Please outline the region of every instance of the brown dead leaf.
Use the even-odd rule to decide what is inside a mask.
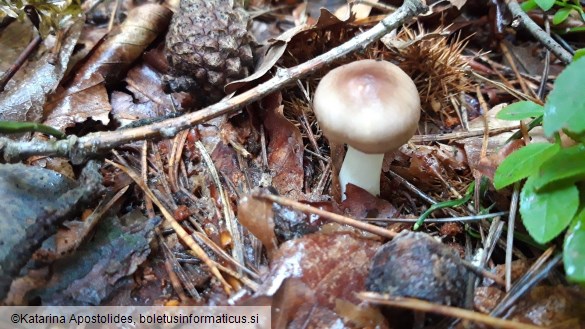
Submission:
[[[167,28],[172,12],[162,5],[148,4],[136,8],[129,12],[127,19],[98,46],[81,66],[73,78],[45,107],[45,112],[47,116],[45,123],[63,131],[67,128],[84,121],[89,118],[107,124],[109,120],[108,116],[111,108],[105,87],[106,84],[117,83],[123,76],[129,67],[142,53],[149,44]]]
[[[347,198],[342,202],[341,206],[350,216],[358,218],[395,218],[398,213],[397,209],[392,204],[385,200],[377,198],[365,190],[352,184],[347,184],[346,194]]]
[[[0,58],[3,58],[0,62],[0,74],[4,74],[10,67],[33,38],[34,28],[28,19],[23,21],[14,21],[2,29],[2,33],[0,33]],[[12,89],[15,85],[14,79],[21,79],[18,75],[25,70],[20,69],[16,74],[8,83],[5,90],[8,89]]]
[[[19,80],[14,82],[14,88],[0,93],[0,120],[7,120],[39,122],[43,116],[43,106],[48,95],[55,91],[65,72],[71,55],[75,46],[83,25],[83,20],[80,20],[66,30],[62,35],[61,46],[58,53],[54,54],[49,51],[44,54],[37,62],[31,63],[31,67],[26,67],[27,73]]]
[[[368,239],[360,238],[352,234],[344,233],[334,233],[330,234],[316,233],[307,235],[301,238],[285,242],[278,250],[270,267],[270,273],[257,292],[257,296],[271,296],[282,284],[285,279],[298,278],[314,292],[315,299],[310,305],[324,307],[334,311],[338,299],[345,300],[358,305],[360,300],[355,296],[355,292],[363,290],[371,259],[379,246],[380,242]],[[302,316],[300,313],[295,316]]]
[[[356,28],[348,24],[355,18],[352,18],[347,21],[341,21],[334,15],[325,9],[321,9],[318,21],[314,25],[306,24],[297,26],[284,32],[274,40],[269,40],[271,43],[259,62],[253,74],[243,79],[231,82],[225,86],[225,90],[228,94],[251,86],[256,83],[271,70],[278,61],[282,58],[285,53],[289,54],[282,64],[286,67],[293,66],[312,58],[342,43],[349,38],[356,32]]]
[[[117,91],[112,92],[112,117],[122,126],[137,120],[162,116],[172,113],[174,107],[170,96],[163,92],[161,75],[154,69],[147,64],[143,62],[134,67],[129,71],[125,80],[127,84],[126,89],[132,93],[132,95]]]
[[[272,185],[280,194],[297,200],[302,194],[302,190],[304,181],[303,160],[303,142],[301,134],[298,128],[284,117],[282,112],[283,106],[278,107],[267,110],[264,120],[267,136],[270,141],[268,145],[268,161],[269,167],[273,176]]]
[[[277,247],[277,243],[276,236],[274,232],[274,214],[272,208],[272,204],[264,200],[262,200],[248,196],[241,198],[238,204],[238,221],[245,227],[257,238],[261,241],[265,248],[269,259],[272,259],[272,256]]]

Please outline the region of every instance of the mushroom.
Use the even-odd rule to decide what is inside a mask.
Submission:
[[[351,183],[364,189],[374,195],[380,195],[380,177],[384,153],[397,149],[411,138],[417,129],[420,116],[420,100],[418,91],[412,79],[397,66],[387,61],[375,60],[360,60],[333,69],[322,78],[315,92],[313,103],[314,111],[324,135],[332,142],[348,144],[348,149],[339,174],[339,179],[342,190],[342,199],[345,199],[346,184]]]

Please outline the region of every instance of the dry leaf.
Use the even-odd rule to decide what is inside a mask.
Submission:
[[[303,162],[303,143],[301,134],[298,128],[284,117],[282,113],[283,106],[268,110],[264,120],[267,136],[270,141],[268,145],[268,164],[273,176],[272,182],[275,189],[282,195],[296,199],[302,195],[302,191],[304,179]]]
[[[104,124],[109,122],[109,115],[111,108],[105,86],[107,84],[117,83],[124,75],[132,63],[141,56],[146,47],[157,37],[164,32],[171,18],[171,11],[164,6],[153,4],[148,4],[136,8],[129,12],[128,17],[120,27],[109,35],[91,54],[78,70],[71,82],[52,99],[45,107],[45,112],[47,116],[45,123],[63,131],[67,128],[91,118]]]
[[[74,24],[64,33],[62,33],[62,44],[57,55],[50,52],[45,53],[40,59],[29,68],[27,68],[27,73],[18,81],[14,81],[14,86],[18,86],[0,94],[0,120],[6,120],[39,122],[43,116],[43,107],[46,101],[47,96],[55,91],[64,74],[69,62],[70,57],[73,51],[83,26],[83,20],[79,20]]]

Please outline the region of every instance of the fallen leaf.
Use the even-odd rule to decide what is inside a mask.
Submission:
[[[277,243],[276,236],[274,232],[274,213],[272,209],[272,203],[249,196],[242,197],[238,204],[238,221],[252,233],[257,238],[261,241],[265,248],[269,259],[271,259],[274,252],[277,248]]]
[[[385,200],[377,198],[365,190],[352,184],[348,184],[346,191],[346,199],[342,202],[341,207],[351,216],[357,218],[394,218],[398,213],[397,209],[389,202]]]
[[[79,250],[71,256],[57,261],[52,265],[55,271],[47,287],[30,293],[30,297],[39,296],[43,305],[98,305],[115,291],[118,284],[125,285],[124,278],[133,274],[150,253],[150,242],[154,235],[154,228],[161,222],[160,218],[154,218],[134,225],[130,227],[121,227],[116,216],[111,216],[101,221],[94,237],[91,241],[81,246]]]
[[[307,235],[301,238],[288,241],[281,245],[275,255],[270,267],[270,272],[254,296],[273,296],[287,279],[297,278],[315,294],[306,301],[304,306],[288,316],[289,319],[296,318],[313,318],[317,321],[318,317],[310,312],[315,308],[323,308],[334,312],[339,299],[358,305],[360,301],[354,293],[364,289],[364,283],[368,272],[370,261],[379,246],[380,242],[355,236],[347,233],[334,233],[330,234],[316,233]]]
[[[273,186],[280,194],[297,200],[302,194],[302,190],[304,181],[303,158],[303,142],[301,134],[298,128],[283,116],[283,106],[278,107],[268,110],[264,119],[267,136],[270,141],[268,145],[268,164],[273,176],[272,182]]]
[[[132,63],[141,56],[148,45],[166,29],[171,17],[171,11],[162,5],[152,4],[137,7],[129,12],[127,19],[98,46],[78,69],[72,80],[58,93],[51,100],[44,108],[47,115],[46,124],[63,131],[67,128],[91,118],[108,125],[111,108],[105,85],[117,83],[124,75]]]
[[[83,25],[83,20],[79,20],[65,31],[62,35],[62,45],[56,55],[48,51],[36,62],[27,69],[27,73],[19,80],[14,82],[16,87],[6,91],[0,94],[0,120],[6,120],[38,122],[43,118],[43,107],[49,94],[53,93],[56,89],[64,74],[75,46]]]

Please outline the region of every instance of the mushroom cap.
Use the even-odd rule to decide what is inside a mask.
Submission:
[[[417,129],[420,116],[420,97],[417,89],[411,78],[397,66],[387,61],[369,60],[359,60],[333,69],[322,78],[315,92],[313,103],[314,111],[321,128],[327,138],[332,142],[345,143],[364,153],[384,153],[396,149],[407,142],[414,134]]]

